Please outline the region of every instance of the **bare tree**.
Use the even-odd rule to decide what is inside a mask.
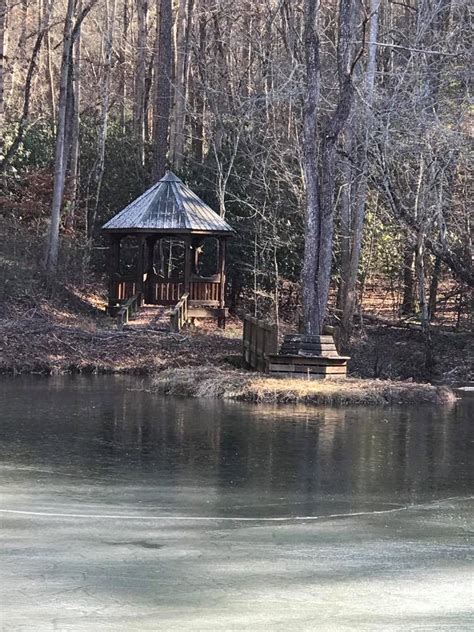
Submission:
[[[172,117],[170,135],[170,162],[175,169],[179,169],[182,162],[184,151],[184,135],[187,99],[189,72],[189,41],[194,0],[179,0],[176,30],[176,62],[173,115]]]
[[[3,125],[4,109],[4,82],[5,64],[4,60],[5,48],[5,35],[6,29],[7,7],[7,0],[0,0],[0,124]]]
[[[88,6],[84,8],[73,26],[73,17],[75,6],[74,0],[68,0],[63,33],[63,47],[59,86],[58,113],[58,120],[56,138],[54,180],[51,213],[44,264],[48,277],[52,280],[57,264],[59,248],[59,233],[61,209],[63,200],[67,163],[68,150],[67,143],[67,123],[66,114],[68,98],[68,85],[70,77],[71,61],[74,39],[83,20],[97,1],[91,0]]]
[[[358,109],[354,113],[348,133],[351,138],[348,149],[349,153],[349,179],[343,184],[349,192],[345,204],[347,210],[342,220],[341,287],[341,303],[342,311],[341,326],[342,330],[341,341],[343,346],[347,346],[351,335],[356,304],[356,288],[362,244],[363,231],[368,185],[368,154],[373,115],[372,109],[374,101],[377,43],[378,25],[380,5],[381,0],[370,0],[369,29],[369,37],[365,78],[365,84],[361,87],[362,99]],[[362,139],[360,151],[356,151],[353,126],[358,123],[362,130]],[[353,174],[356,168],[358,173]]]
[[[171,0],[157,0],[157,23],[155,47],[155,60],[154,79],[155,83],[154,94],[153,137],[153,154],[152,175],[154,180],[161,178],[165,173],[169,143],[168,139],[172,91],[172,83],[171,79],[172,71],[172,9]]]
[[[318,173],[317,125],[319,103],[321,88],[320,84],[321,78],[319,40],[316,24],[318,9],[318,0],[305,0],[304,29],[304,36],[306,67],[306,77],[304,119],[304,157],[303,161],[306,189],[305,246],[302,276],[303,316],[305,334],[316,335],[320,333],[322,326],[322,316],[319,310],[318,283],[319,268],[321,219],[320,206],[320,187]]]
[[[351,43],[351,25],[354,18],[354,6],[352,0],[340,0],[339,7],[338,44],[338,59],[339,93],[335,109],[325,124],[320,123],[321,135],[319,144],[316,137],[320,117],[318,110],[321,76],[319,42],[316,32],[317,3],[313,0],[305,0],[305,11],[306,88],[304,122],[304,164],[307,193],[306,204],[305,247],[302,279],[303,289],[303,326],[307,334],[317,334],[321,333],[326,313],[331,276],[334,222],[335,154],[337,140],[348,118],[354,101],[355,91],[353,80],[353,73],[360,54],[353,55]]]
[[[104,34],[104,42],[103,49],[104,53],[103,68],[101,103],[100,122],[98,131],[97,146],[97,159],[94,170],[95,194],[92,208],[87,217],[87,237],[90,250],[92,244],[91,242],[95,225],[99,204],[105,165],[105,150],[106,146],[109,116],[110,96],[110,80],[112,59],[114,42],[114,35],[116,8],[116,0],[106,0],[106,28]]]
[[[37,63],[38,57],[45,32],[44,28],[41,28],[36,38],[29,65],[25,83],[23,105],[22,113],[18,125],[18,129],[13,141],[10,145],[3,160],[0,163],[0,171],[5,172],[7,169],[12,159],[22,143],[28,120],[28,116],[30,107],[30,101],[32,86],[32,82]]]
[[[144,146],[145,139],[144,135],[145,99],[145,89],[146,71],[147,65],[146,61],[147,43],[147,34],[148,0],[136,0],[137,18],[138,23],[137,42],[137,51],[135,71],[135,87],[134,110],[134,121],[135,137],[137,145],[137,151],[140,164],[144,165]]]

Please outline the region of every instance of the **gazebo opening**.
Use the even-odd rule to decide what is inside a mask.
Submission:
[[[208,277],[213,276],[219,273],[219,240],[212,237],[206,237],[195,242],[195,255],[194,266],[192,272],[196,275],[202,277]]]
[[[136,274],[138,265],[139,249],[139,241],[135,235],[129,235],[121,239],[120,273],[123,277],[134,275]]]
[[[234,231],[226,222],[192,192],[175,174],[168,172],[162,179],[104,225],[103,230],[109,239],[109,313],[114,314],[123,302],[136,295],[139,303],[158,305],[174,305],[185,295],[188,302],[188,311],[191,318],[216,318],[223,327],[227,313],[225,305],[225,261],[227,241]]]

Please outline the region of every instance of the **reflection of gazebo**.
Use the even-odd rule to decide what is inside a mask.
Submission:
[[[139,302],[160,305],[172,305],[177,303],[184,294],[188,294],[188,304],[189,316],[193,318],[208,317],[218,318],[221,323],[225,322],[225,264],[226,240],[235,232],[227,223],[199,198],[172,172],[168,172],[163,178],[104,225],[102,230],[109,236],[109,312],[113,313],[120,304],[135,295],[139,295]],[[170,273],[164,272],[164,265],[159,272],[154,257],[163,250],[155,246],[171,239],[180,241],[184,248],[182,264],[179,269]],[[202,277],[199,273],[199,257],[202,251],[204,242],[209,236],[218,240],[217,268],[211,276]],[[135,239],[135,253],[132,270],[122,270],[121,241],[131,236]]]

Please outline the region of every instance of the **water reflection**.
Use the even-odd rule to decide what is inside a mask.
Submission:
[[[62,475],[77,475],[103,486],[142,490],[148,503],[163,503],[163,489],[171,496],[189,490],[189,498],[183,501],[183,510],[214,511],[242,515],[258,511],[267,515],[305,515],[342,510],[355,510],[369,506],[388,506],[470,493],[474,484],[469,460],[472,443],[472,416],[474,404],[467,401],[452,408],[384,409],[366,408],[331,409],[265,408],[221,402],[163,398],[139,388],[140,382],[124,377],[68,378],[2,378],[0,385],[1,406],[0,453],[8,472],[15,468],[49,471],[57,475],[60,485]]]

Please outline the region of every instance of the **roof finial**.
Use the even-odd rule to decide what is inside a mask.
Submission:
[[[160,182],[182,182],[172,171],[168,169],[165,174],[160,180]]]

